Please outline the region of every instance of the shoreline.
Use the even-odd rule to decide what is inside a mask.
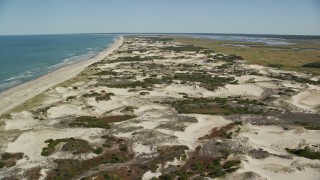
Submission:
[[[124,40],[123,36],[119,36],[119,38],[114,41],[112,45],[92,58],[81,62],[65,66],[58,69],[40,77],[31,81],[27,82],[11,88],[1,93],[0,94],[0,115],[2,115],[16,107],[26,101],[42,93],[51,87],[52,87],[69,79],[74,77],[83,70],[90,65],[101,60],[116,50],[122,45]]]

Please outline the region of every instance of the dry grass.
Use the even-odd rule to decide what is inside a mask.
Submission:
[[[302,65],[307,63],[319,61],[320,59],[320,41],[294,41],[295,44],[285,45],[275,45],[271,46],[260,43],[243,42],[227,41],[214,40],[204,39],[182,38],[175,37],[175,40],[184,43],[207,48],[211,49],[219,53],[230,54],[235,54],[241,56],[249,62],[247,63],[263,65],[265,66],[269,64],[281,64],[283,65],[282,69],[286,70],[290,70],[309,73],[320,74],[320,70],[316,68],[310,68],[302,67]],[[244,45],[248,47],[226,46],[221,46],[224,44],[231,44]]]
[[[10,118],[10,115],[8,114],[15,113],[25,111],[30,111],[34,109],[42,106],[44,102],[47,98],[48,96],[44,93],[42,93],[26,101],[20,105],[17,106],[11,110],[2,115],[1,118]]]

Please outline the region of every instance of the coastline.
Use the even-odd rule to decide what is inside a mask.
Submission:
[[[121,35],[112,45],[94,57],[85,61],[63,67],[56,70],[47,74],[36,79],[22,84],[12,88],[0,93],[0,116],[26,101],[42,93],[51,87],[63,82],[75,76],[82,71],[87,67],[93,63],[97,62],[109,55],[120,47],[123,43],[124,38]]]

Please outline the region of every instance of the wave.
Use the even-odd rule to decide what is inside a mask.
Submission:
[[[3,80],[6,82],[12,81],[16,80],[23,79],[34,76],[34,75],[40,71],[40,68],[37,68],[30,70],[23,73],[19,74],[15,76],[9,77],[10,78]]]
[[[81,55],[75,56],[68,58],[65,59],[60,63],[48,67],[49,72],[52,71],[53,71],[60,68],[65,66],[68,65],[84,61],[89,59],[97,55],[99,53],[96,51],[89,51],[88,53]]]
[[[8,89],[22,83],[22,80],[16,80],[14,81],[0,84],[0,92],[4,90]]]

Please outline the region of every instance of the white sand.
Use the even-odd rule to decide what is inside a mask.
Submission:
[[[149,180],[153,178],[154,177],[158,177],[163,174],[159,171],[157,171],[154,173],[150,171],[148,171],[143,175],[142,180]]]
[[[124,106],[122,99],[118,97],[117,98],[113,97],[110,97],[113,99],[106,101],[96,101],[95,98],[89,98],[87,102],[88,105],[95,107],[95,111],[94,112],[98,114],[102,114],[106,112],[114,110],[118,108],[120,108]]]
[[[194,97],[198,97],[196,96],[202,97],[206,97],[215,96],[215,93],[211,91],[209,91],[203,88],[198,86],[182,85],[171,84],[163,89],[163,90],[167,92],[184,93],[192,95]]]
[[[292,101],[291,99],[292,104],[298,107],[306,110],[315,111],[319,108],[320,108],[320,91],[318,90],[309,90],[301,92],[300,93],[292,97]]]
[[[289,88],[302,89],[307,87],[304,85],[304,84],[292,82],[284,81],[286,82],[282,82],[282,85]]]
[[[224,117],[220,116],[200,115],[196,114],[193,114],[188,116],[196,117],[198,119],[198,123],[192,123],[182,132],[166,130],[159,129],[158,131],[168,134],[171,134],[179,138],[180,143],[187,146],[191,149],[195,149],[199,144],[198,142],[198,138],[203,137],[211,132],[212,129],[216,127],[221,127],[226,125],[230,123],[230,121],[226,120]]]
[[[26,132],[22,134],[13,142],[9,143],[6,152],[16,153],[18,152],[22,152],[29,157],[29,161],[39,161],[44,160],[47,158],[41,155],[42,148],[48,145],[43,142],[49,139],[54,139],[71,138],[71,137],[83,139],[89,142],[99,143],[102,140],[99,138],[95,138],[104,130],[102,129],[94,128],[90,129],[86,129],[68,128],[69,129],[40,130],[36,131]]]
[[[319,171],[306,167],[301,170],[298,170],[295,166],[292,160],[275,157],[270,157],[263,160],[260,160],[254,159],[248,156],[246,156],[246,160],[242,162],[243,166],[242,169],[238,170],[238,172],[252,171],[257,173],[268,180],[283,180],[287,179],[294,180],[319,180],[320,175],[320,171]]]
[[[137,155],[140,154],[148,154],[154,152],[152,151],[150,146],[144,145],[140,143],[134,143],[133,146],[133,150]]]
[[[22,84],[0,94],[0,115],[8,111],[29,99],[45,91],[51,87],[75,76],[80,72],[84,70],[85,68],[91,64],[101,60],[110,54],[121,46],[123,42],[124,38],[120,37],[111,47],[104,51],[99,54],[92,59],[68,66],[62,68],[50,73],[35,80]]]
[[[281,127],[277,126],[255,126],[250,124],[245,128],[244,126],[243,130],[244,132],[239,135],[239,137],[247,137],[250,141],[255,147],[264,149],[272,153],[278,154],[282,153],[287,154],[285,148],[296,148],[300,145],[307,144],[316,144],[319,142],[320,132],[318,131],[311,131],[303,130],[305,131],[289,130],[285,130]],[[245,129],[249,130],[246,133],[245,130]]]
[[[217,97],[222,97],[235,96],[260,97],[263,92],[264,92],[264,88],[259,86],[255,84],[227,84],[226,86],[222,88],[222,87],[219,88],[213,92],[215,94],[212,96]]]
[[[267,68],[264,66],[253,64],[248,65],[244,64],[243,67],[249,69],[254,69],[261,70]]]
[[[251,145],[257,149],[261,148],[262,149],[274,154],[285,155],[290,154],[286,152],[285,148],[302,148],[306,145],[311,144],[318,144],[320,135],[320,131],[294,130],[284,130],[283,128],[276,126],[260,126],[246,125],[242,128],[242,132],[238,135],[238,139],[244,137],[248,138]],[[304,179],[309,180],[318,179],[320,176],[320,169],[310,169],[313,167],[319,166],[319,160],[312,160],[301,157],[294,156],[294,159],[287,159],[274,156],[269,157],[265,159],[255,159],[250,157],[246,155],[245,160],[242,161],[243,166],[241,168],[238,172],[241,173],[241,172],[252,171],[259,174],[263,177],[271,180],[275,180],[290,179],[297,180]]]
[[[39,122],[38,120],[34,120],[31,113],[30,112],[22,111],[24,112],[16,113],[12,114],[12,119],[9,119],[5,121],[6,125],[5,126],[5,130],[15,130],[13,129],[20,130],[26,130],[34,128],[35,125]]]
[[[265,81],[270,81],[275,80],[268,77],[259,76],[253,75],[242,75],[244,76],[236,77],[235,76],[236,81],[237,79],[240,84],[241,84],[246,82],[252,79],[253,80],[256,82]]]
[[[235,85],[227,84],[225,87],[227,88],[229,93],[233,95],[255,96],[257,97],[261,96],[261,95],[264,91],[264,89],[256,85],[252,84],[245,84]]]
[[[66,105],[62,105],[55,107],[51,107],[51,108],[47,110],[47,116],[50,118],[57,118],[69,115],[74,115],[78,116],[82,115],[86,115],[87,114],[83,111],[82,111],[80,106],[77,106],[69,104],[64,104]]]

